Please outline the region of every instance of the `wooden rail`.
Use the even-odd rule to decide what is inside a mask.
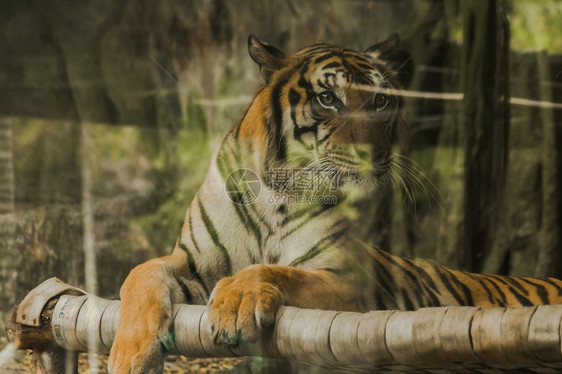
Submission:
[[[562,305],[516,308],[492,308],[458,307],[425,308],[414,312],[396,311],[375,311],[363,314],[347,312],[308,310],[291,307],[280,307],[274,328],[264,331],[256,343],[243,342],[236,348],[215,344],[209,336],[206,307],[198,305],[174,305],[174,335],[175,345],[172,353],[195,357],[257,356],[295,360],[318,365],[370,370],[389,367],[431,370],[445,368],[451,371],[473,367],[492,367],[497,370],[521,367],[539,367],[541,372],[558,372],[562,366],[561,335]],[[51,279],[30,293],[15,312],[8,335],[18,348],[31,348],[44,354],[54,345],[70,351],[107,353],[111,347],[118,322],[120,302],[108,300],[84,293],[57,280]]]

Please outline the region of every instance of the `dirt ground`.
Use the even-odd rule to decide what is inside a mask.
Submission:
[[[236,367],[238,365],[246,366],[243,364],[251,359],[247,358],[231,358],[215,359],[211,358],[205,359],[189,359],[183,356],[171,356],[166,360],[164,372],[166,374],[203,373],[208,374],[233,372],[237,372]],[[31,351],[19,351],[7,362],[0,362],[0,373],[7,374],[34,373],[33,357]],[[87,354],[79,354],[79,373],[98,374],[107,374],[107,355],[96,355],[98,366],[92,370],[89,367]],[[246,372],[243,368],[240,372]]]

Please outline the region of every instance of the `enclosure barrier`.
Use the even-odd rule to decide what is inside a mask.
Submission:
[[[242,342],[237,348],[214,344],[209,334],[206,307],[194,305],[175,305],[173,311],[175,345],[171,353],[194,357],[256,356],[294,360],[318,365],[360,370],[418,372],[423,369],[432,372],[464,372],[468,369],[483,372],[517,372],[524,367],[528,372],[555,373],[562,372],[561,335],[562,305],[514,308],[446,307],[420,309],[414,312],[392,311],[375,311],[363,314],[358,313],[299,309],[292,307],[281,307],[277,315],[275,327],[264,332],[255,344]],[[42,372],[62,372],[55,356],[65,350],[107,353],[112,345],[119,317],[120,302],[103,299],[66,284],[55,278],[51,278],[30,292],[12,313],[12,322],[8,329],[8,337],[20,349],[33,349],[40,362]]]

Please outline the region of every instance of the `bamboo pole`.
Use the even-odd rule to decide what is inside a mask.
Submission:
[[[455,370],[473,367],[515,368],[541,367],[556,372],[562,367],[561,336],[562,305],[515,308],[447,307],[424,308],[414,312],[402,311],[373,311],[365,314],[359,313],[300,309],[292,307],[281,307],[278,312],[275,327],[264,331],[256,343],[243,342],[236,348],[214,344],[208,331],[207,307],[199,305],[174,305],[173,326],[175,345],[171,353],[194,357],[256,356],[296,360],[318,365],[362,369],[389,368],[445,368]],[[118,323],[120,302],[107,300],[89,294],[77,295],[74,288],[73,295],[63,294],[45,303],[45,295],[35,298],[52,311],[42,311],[42,325],[31,327],[21,322],[33,316],[20,314],[32,309],[33,301],[22,302],[16,313],[11,339],[20,348],[44,347],[52,340],[65,350],[109,353]],[[29,334],[29,329],[43,329],[43,334]]]

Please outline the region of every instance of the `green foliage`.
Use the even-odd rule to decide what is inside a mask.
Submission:
[[[516,0],[512,0],[510,4],[512,8],[511,19],[512,49],[517,50],[545,50],[551,53],[562,53],[562,3],[558,0],[534,0],[530,1]]]
[[[198,132],[202,134],[206,133],[208,128],[208,117],[200,103],[201,101],[200,95],[193,93],[189,95],[186,105],[186,117],[187,127],[193,131]]]
[[[201,129],[195,130],[184,130],[179,133],[178,173],[175,177],[177,181],[175,190],[160,203],[156,210],[135,219],[132,224],[138,225],[148,238],[151,248],[155,251],[154,255],[164,255],[170,253],[180,232],[184,219],[186,210],[206,175],[212,152],[208,139],[207,133]]]
[[[16,199],[25,203],[37,204],[46,203],[59,203],[72,204],[80,201],[79,146],[79,129],[76,124],[68,121],[46,121],[31,119],[16,119],[13,124],[14,140],[14,170],[17,184],[16,191]]]

